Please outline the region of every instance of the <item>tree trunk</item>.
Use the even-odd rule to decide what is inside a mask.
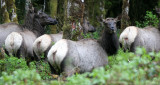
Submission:
[[[68,8],[69,8],[68,4],[71,4],[70,0],[64,0],[64,24],[62,28],[63,30],[63,38],[66,39],[71,39],[71,28],[70,21],[68,19]]]
[[[103,0],[85,0],[85,9],[86,7],[85,11],[86,15],[85,13],[85,17],[88,17],[90,22],[96,27],[100,26],[101,25],[100,21],[97,20],[97,18],[105,18],[105,16],[108,11],[107,9],[109,9],[109,8],[108,6],[106,10],[105,8],[105,2],[107,1]]]
[[[9,13],[10,17],[10,19],[13,23],[14,22],[18,23],[18,20],[16,12],[15,0],[7,0],[7,9]]]
[[[65,9],[64,11],[65,7],[65,4],[64,3],[68,0],[58,0],[57,11],[57,18],[58,22],[57,27],[57,32],[63,31],[62,30],[62,28],[64,23],[64,19]]]
[[[84,7],[84,2],[83,2],[80,0],[67,0],[69,1],[65,1],[65,16],[64,20],[65,20],[63,28],[64,33],[63,38],[74,40],[79,40],[81,37],[82,30],[78,25],[78,24],[83,23]]]
[[[3,19],[2,17],[2,23],[6,23],[10,22],[9,15],[9,14],[7,10],[6,1],[8,0],[1,0],[1,4],[2,14]]]
[[[2,0],[0,0],[0,25],[2,22],[2,7],[1,9]]]
[[[25,0],[25,15],[27,13],[29,9],[29,5],[31,2],[31,0]]]
[[[57,16],[57,8],[58,0],[50,0],[50,11],[51,17],[55,18],[53,17]],[[51,33],[57,33],[57,26],[55,25],[53,26],[51,26]]]
[[[131,0],[123,0],[122,11],[121,25],[121,29],[124,30],[128,25],[129,27],[129,15],[128,17],[129,9],[129,1]]]

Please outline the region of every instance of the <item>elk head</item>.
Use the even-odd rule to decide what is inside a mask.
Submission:
[[[117,31],[117,27],[116,24],[118,20],[119,22],[118,18],[105,18],[107,19],[103,19],[103,22],[106,28],[107,26],[107,29],[106,30],[110,33],[115,33]]]
[[[95,32],[96,30],[96,28],[92,27],[94,26],[90,24],[90,22],[85,19],[84,18],[82,26],[83,28],[84,33],[91,32]]]
[[[39,22],[41,25],[42,26],[49,25],[53,25],[57,24],[57,20],[52,18],[48,15],[45,13],[41,11],[43,10],[39,10],[35,15],[35,17]]]

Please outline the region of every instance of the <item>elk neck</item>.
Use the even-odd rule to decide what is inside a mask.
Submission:
[[[105,28],[105,30],[103,32],[102,36],[98,41],[99,43],[109,56],[110,55],[116,54],[119,48],[119,43],[118,38],[116,34],[117,33],[111,33],[106,29],[110,29],[109,28]]]

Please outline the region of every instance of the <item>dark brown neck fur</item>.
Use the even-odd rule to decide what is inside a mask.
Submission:
[[[105,29],[100,40],[98,40],[98,41],[102,47],[107,53],[109,55],[111,55],[116,54],[119,48],[119,43],[116,33],[111,33],[106,29]]]
[[[22,29],[27,29],[35,33],[37,37],[43,34],[44,34],[44,29],[39,22],[38,19],[35,18],[35,14],[29,14],[29,13],[26,15],[25,22],[22,26]]]

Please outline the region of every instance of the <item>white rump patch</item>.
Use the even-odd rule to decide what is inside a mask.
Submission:
[[[119,40],[120,43],[122,43],[122,45],[127,46],[129,46],[130,49],[130,46],[134,41],[138,33],[138,27],[132,26],[130,26],[126,28],[121,34]]]
[[[42,53],[46,51],[51,44],[52,41],[50,35],[45,34],[41,36],[36,39],[33,44],[33,49],[35,53],[37,56],[41,56]]]
[[[66,56],[68,52],[68,44],[66,39],[62,39],[60,40],[53,45],[49,51],[47,56],[48,58],[48,60],[52,66],[57,65],[58,65],[59,69],[60,67],[60,65],[63,60]]]
[[[22,44],[23,39],[21,34],[17,32],[14,32],[10,33],[7,37],[5,41],[5,49],[11,54],[13,54],[13,51],[14,53],[18,51],[18,50]]]

